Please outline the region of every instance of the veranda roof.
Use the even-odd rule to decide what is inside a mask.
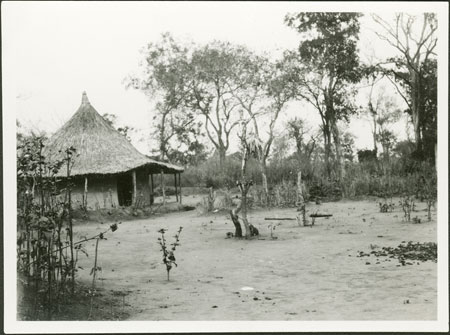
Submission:
[[[44,155],[52,160],[60,158],[64,156],[64,150],[72,146],[76,149],[73,166],[71,170],[71,175],[104,174],[114,174],[128,171],[139,167],[146,166],[156,173],[162,170],[166,173],[183,172],[183,168],[151,159],[138,151],[128,140],[109,124],[105,120],[94,108],[89,101],[86,92],[83,92],[81,105],[71,119],[48,140],[44,149]],[[61,169],[58,176],[66,176],[65,169]]]

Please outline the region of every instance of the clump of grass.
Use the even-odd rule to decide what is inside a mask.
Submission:
[[[395,209],[395,205],[391,202],[379,202],[379,208],[381,213],[386,213],[391,212]]]
[[[165,236],[167,229],[160,229],[158,232],[162,235],[158,239],[158,243],[160,244],[163,255],[163,263],[165,264],[167,273],[167,280],[170,281],[170,271],[173,267],[173,265],[177,266],[175,255],[176,248],[180,245],[179,240],[180,235],[183,228],[180,226],[177,232],[174,236],[175,240],[173,243],[168,246]]]

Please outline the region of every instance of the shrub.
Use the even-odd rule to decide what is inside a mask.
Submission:
[[[58,311],[61,303],[67,303],[67,298],[73,298],[75,291],[75,275],[78,270],[77,263],[79,253],[86,253],[83,247],[83,243],[95,239],[103,239],[106,232],[117,230],[117,224],[111,225],[109,229],[90,238],[84,238],[79,241],[73,241],[73,229],[71,191],[72,185],[70,170],[76,150],[71,147],[64,150],[64,158],[57,161],[49,161],[43,154],[44,145],[42,138],[33,137],[22,142],[17,149],[17,217],[18,221],[17,242],[17,265],[18,273],[26,292],[25,301],[31,294],[33,301],[31,314],[28,318],[35,320],[42,319],[40,315],[42,307],[46,313],[45,319],[51,319],[54,312]],[[64,182],[60,182],[55,176],[62,167],[67,173]],[[95,264],[94,274],[98,270]]]
[[[372,162],[377,160],[377,154],[376,150],[360,150],[357,152],[358,160],[360,163],[367,162]]]
[[[239,180],[241,172],[241,160],[235,155],[231,155],[226,158],[224,165],[220,166],[218,158],[214,156],[197,166],[192,166],[186,169],[183,178],[183,186],[212,187],[215,189],[224,188],[230,189],[235,187],[236,181]],[[254,182],[261,182],[261,176],[257,164],[258,163],[251,159],[248,163],[247,170],[247,174]]]

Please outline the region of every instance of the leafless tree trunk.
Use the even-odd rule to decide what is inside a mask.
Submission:
[[[382,28],[382,32],[376,34],[380,39],[384,40],[399,51],[403,55],[401,60],[407,73],[388,69],[387,73],[393,75],[393,80],[389,75],[387,76],[410,109],[417,149],[422,150],[421,115],[423,113],[422,98],[422,86],[421,79],[423,70],[422,65],[428,60],[431,55],[436,55],[434,51],[437,44],[437,38],[435,35],[437,28],[437,20],[434,13],[423,13],[421,24],[415,16],[403,13],[396,13],[393,24],[376,15],[372,16],[375,22]],[[400,81],[410,89],[409,95],[396,80]]]
[[[244,152],[242,159],[241,170],[241,181],[237,184],[241,192],[241,211],[242,221],[244,225],[245,229],[245,237],[247,238],[251,237],[250,227],[247,216],[247,195],[250,188],[251,184],[247,179],[246,169],[249,156],[249,149],[245,145]],[[242,135],[246,137],[246,133]]]
[[[264,192],[265,200],[265,204],[267,205],[269,201],[269,192],[267,178],[267,167],[265,162],[261,162],[260,165],[261,174],[262,180],[262,185]]]
[[[257,144],[254,138],[250,142],[247,138],[247,122],[243,122],[242,132],[240,136],[241,142],[243,149],[241,167],[241,180],[236,183],[241,192],[241,201],[240,208],[242,221],[244,225],[245,229],[245,237],[250,238],[251,236],[258,235],[258,232],[256,228],[248,222],[247,213],[247,195],[249,190],[253,183],[247,176],[247,163],[249,158],[251,154],[255,154]],[[235,212],[232,212],[232,217],[233,219],[233,214],[237,214],[239,210],[239,205],[238,208]]]
[[[337,178],[340,182],[341,181],[345,174],[344,164],[343,161],[342,148],[340,134],[339,129],[336,123],[333,123],[332,128],[334,144],[335,144],[336,162],[336,170]]]

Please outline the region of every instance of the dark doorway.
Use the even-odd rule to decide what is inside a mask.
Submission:
[[[133,187],[132,182],[132,178],[131,174],[119,174],[117,180],[117,186],[118,198],[119,206],[131,206],[132,202],[132,193]]]

